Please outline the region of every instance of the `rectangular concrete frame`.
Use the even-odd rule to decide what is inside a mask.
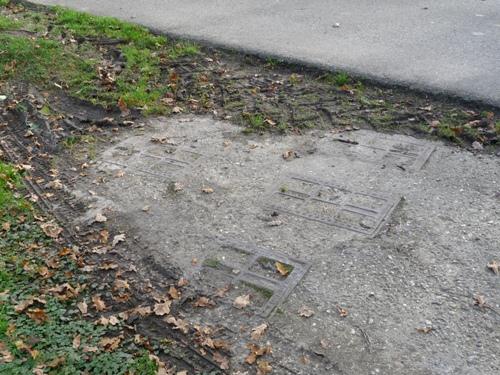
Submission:
[[[348,133],[351,135],[347,138],[342,134],[335,135],[333,139],[344,143],[346,147],[351,149],[357,158],[365,162],[374,163],[378,163],[388,157],[402,157],[414,161],[405,167],[412,171],[418,171],[423,167],[435,149],[435,146],[414,142],[404,141],[396,138],[397,136],[384,137],[383,135],[379,135],[375,138],[370,137],[366,141],[362,131],[358,134],[354,133]],[[362,152],[356,152],[360,147],[373,150],[373,152],[380,152],[384,154],[379,160],[368,160],[364,157]],[[389,143],[390,145],[384,144]]]
[[[250,260],[246,264],[244,268],[238,267],[240,272],[236,275],[223,272],[232,279],[230,284],[236,284],[239,282],[244,282],[270,290],[274,293],[259,311],[258,315],[264,318],[268,317],[279,304],[282,303],[304,276],[311,266],[308,262],[289,257],[287,255],[251,244],[233,240],[226,240],[216,239],[221,248],[242,252],[250,256]],[[271,279],[251,271],[252,266],[261,258],[267,258],[288,265],[293,266],[293,269],[287,277],[282,281]],[[228,261],[225,266],[232,267]]]
[[[297,192],[299,196],[286,192],[281,191],[279,186],[283,186],[284,182],[275,188],[271,196],[271,200],[276,196],[284,196],[302,201],[305,203],[310,200],[319,202],[337,207],[337,212],[349,212],[368,217],[375,220],[375,224],[372,228],[354,227],[340,222],[334,219],[326,219],[315,216],[284,207],[271,203],[266,208],[308,220],[345,229],[372,237],[376,236],[382,226],[400,202],[401,196],[388,196],[345,189],[334,182],[326,182],[313,178],[292,174],[288,174],[283,181],[296,180],[312,184],[318,185],[317,192],[323,187],[327,187],[344,191],[345,192],[378,199],[384,201],[384,205],[379,212],[365,207],[352,205],[339,205],[333,202],[324,200],[316,197],[315,194],[310,194],[302,192]],[[370,211],[377,215],[369,215]]]
[[[175,174],[181,170],[185,170],[191,167],[195,163],[181,160],[171,157],[154,155],[149,153],[145,150],[143,150],[137,154],[136,157],[145,157],[150,158],[157,161],[156,163],[152,163],[150,170],[140,169],[129,165],[125,163],[119,163],[114,161],[106,160],[101,161],[100,163],[105,163],[121,167],[125,170],[129,171],[133,174],[139,174],[154,177],[158,179],[167,179],[172,178]],[[151,168],[161,164],[178,170],[173,170],[166,173],[158,173]],[[181,151],[199,155],[200,157],[203,155],[186,150],[179,149]]]

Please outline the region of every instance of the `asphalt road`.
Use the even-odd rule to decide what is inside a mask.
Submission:
[[[500,106],[500,0],[288,0],[114,0],[33,0],[39,3],[64,5],[102,15],[110,15],[143,24],[171,35],[186,37],[249,52],[273,56],[334,69],[341,69],[357,75],[391,83],[398,83],[433,92],[443,92]]]

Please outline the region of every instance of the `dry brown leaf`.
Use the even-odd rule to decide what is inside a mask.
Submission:
[[[175,326],[175,329],[178,329],[185,334],[187,334],[189,329],[189,326],[187,322],[181,319],[173,317],[174,316],[169,316],[164,320],[168,323]]]
[[[210,194],[214,193],[214,189],[210,187],[203,187],[201,191],[206,194]]]
[[[268,374],[272,372],[272,367],[271,367],[269,362],[267,361],[261,360],[257,362],[257,375],[264,375]]]
[[[485,297],[482,295],[478,295],[474,297],[474,305],[476,305],[480,307],[485,307],[487,306]]]
[[[113,270],[118,268],[118,265],[114,263],[110,262],[103,262],[99,267],[99,269],[104,270]]]
[[[202,307],[204,308],[211,307],[215,306],[215,302],[206,297],[202,296],[195,301],[193,305],[196,307]]]
[[[275,266],[277,271],[278,272],[283,276],[287,276],[289,273],[289,268],[288,266],[280,262],[275,262]]]
[[[218,352],[216,352],[213,354],[213,358],[214,360],[219,366],[222,370],[226,370],[229,369],[229,359]]]
[[[248,364],[252,364],[256,362],[257,358],[265,355],[269,353],[272,353],[272,349],[269,345],[262,347],[258,345],[251,343],[246,345],[249,350],[250,348],[250,354],[245,358],[245,362]]]
[[[180,291],[173,286],[171,286],[168,293],[171,297],[171,298],[176,300],[179,299],[180,299],[181,295]]]
[[[180,192],[184,190],[184,185],[182,183],[176,182],[175,182],[172,187],[173,191],[176,192]]]
[[[114,289],[117,290],[130,290],[130,286],[128,282],[126,280],[120,279],[116,279],[114,283]]]
[[[172,301],[166,301],[162,303],[158,303],[154,305],[154,313],[159,316],[168,315],[170,312],[170,307],[172,303]]]
[[[10,230],[11,226],[11,223],[9,222],[4,222],[2,225],[2,229],[6,232]]]
[[[102,223],[107,221],[107,217],[101,213],[99,213],[101,212],[97,213],[94,219],[95,222]]]
[[[308,318],[314,315],[314,311],[310,308],[306,306],[302,306],[298,311],[299,316]]]
[[[121,342],[122,338],[122,336],[118,336],[116,337],[105,337],[101,339],[99,343],[101,347],[103,347],[106,351],[111,352],[117,349],[119,346]]]
[[[104,244],[108,243],[109,237],[109,231],[104,229],[99,232],[99,239],[100,243]]]
[[[296,157],[297,155],[295,151],[291,150],[286,150],[282,155],[283,159],[288,160],[290,160]]]
[[[262,324],[252,329],[251,338],[254,340],[259,340],[264,334],[268,327],[269,326],[265,323]]]
[[[428,327],[426,326],[427,327],[417,328],[416,329],[417,332],[426,334],[431,332],[433,329],[432,327]]]
[[[32,298],[29,299],[25,300],[15,306],[15,312],[20,313],[21,313],[28,307],[34,304],[34,299]]]
[[[41,324],[47,321],[48,319],[48,317],[43,309],[37,308],[32,308],[34,309],[29,309],[27,313],[26,313],[30,318],[36,322],[36,323]]]
[[[142,317],[150,315],[152,312],[152,310],[150,306],[138,306],[140,307],[136,307],[133,311]]]
[[[489,262],[487,266],[494,274],[498,275],[500,272],[500,263],[499,263],[495,260],[491,260],[493,261]]]
[[[52,222],[48,222],[50,223],[44,223],[40,225],[40,227],[45,234],[49,237],[55,239],[57,239],[59,236],[63,231],[63,229],[61,228],[56,224]]]
[[[11,362],[14,360],[14,356],[12,354],[8,349],[4,342],[0,341],[0,353],[1,357],[0,360],[0,364],[10,363]]]
[[[227,285],[223,287],[218,289],[217,290],[214,295],[215,297],[224,298],[230,289],[230,285]]]
[[[96,294],[97,295],[92,296],[92,300],[94,308],[98,311],[104,311],[106,310],[106,306],[105,302],[101,299],[100,295]]]
[[[235,308],[242,309],[246,307],[250,304],[250,295],[248,294],[240,296],[239,296],[234,300],[233,305]]]
[[[338,305],[337,309],[341,317],[347,317],[348,315],[348,311],[345,309],[339,306]]]
[[[189,285],[189,281],[185,278],[180,278],[177,284],[178,287],[183,287]]]
[[[73,349],[78,349],[80,347],[81,343],[81,337],[82,336],[78,335],[73,338],[72,345]]]
[[[123,232],[123,234],[115,235],[112,242],[112,246],[114,247],[119,243],[125,241],[126,236]]]

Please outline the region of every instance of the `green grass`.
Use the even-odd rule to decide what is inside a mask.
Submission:
[[[34,40],[27,37],[6,35],[0,34],[0,45],[2,45],[2,53],[0,55],[0,80],[13,79],[28,81],[48,86],[54,82],[66,84],[70,91],[75,91],[95,78],[95,69],[94,65],[91,61],[85,60],[70,52],[65,50],[60,43],[51,40],[39,39]],[[55,65],[55,61],[61,62]]]
[[[0,15],[0,31],[3,30],[11,30],[20,28],[21,23],[20,22],[7,17],[6,16]]]
[[[154,113],[167,114],[170,108],[161,103],[160,99],[171,89],[162,75],[160,67],[163,59],[175,59],[198,54],[200,49],[196,44],[188,42],[169,43],[166,37],[155,35],[142,26],[132,24],[108,17],[99,17],[55,6],[52,14],[25,11],[17,16],[26,21],[26,25],[7,16],[0,16],[0,30],[31,25],[34,18],[40,18],[39,24],[46,25],[50,23],[54,26],[49,33],[49,38],[33,38],[23,35],[19,36],[0,34],[0,43],[2,50],[0,57],[0,81],[21,80],[36,84],[46,89],[54,88],[54,84],[64,88],[73,96],[107,107],[115,106],[120,100],[130,108],[140,109],[149,114]],[[98,68],[105,59],[104,52],[91,43],[102,39],[111,39],[118,42],[115,47],[121,52],[125,65],[121,72],[116,75],[115,83],[110,87],[102,83],[98,75]],[[80,43],[60,43],[60,36],[88,39]]]
[[[348,84],[351,80],[350,76],[347,73],[343,72],[339,72],[337,73],[328,73],[324,75],[321,77],[323,81],[329,83],[329,84],[333,84],[337,86],[342,86]]]
[[[168,43],[165,37],[154,35],[145,28],[137,25],[121,21],[111,17],[93,16],[88,14],[59,7],[55,7],[56,21],[54,22],[65,30],[69,31],[75,36],[82,37],[106,38],[123,40],[124,42],[134,44],[136,48],[149,49],[155,49]]]
[[[131,350],[124,350],[123,346],[111,352],[105,351],[98,342],[105,336],[117,336],[120,332],[120,326],[106,327],[82,318],[75,306],[77,299],[89,297],[84,295],[67,301],[61,301],[45,291],[54,286],[67,282],[74,286],[78,283],[85,283],[87,276],[78,274],[78,268],[70,257],[59,257],[59,266],[49,278],[42,278],[38,272],[48,258],[49,249],[56,246],[43,233],[34,218],[34,210],[24,198],[22,176],[13,166],[0,162],[0,222],[2,226],[0,230],[0,341],[4,347],[13,357],[11,361],[6,363],[0,359],[0,374],[32,374],[35,368],[42,366],[47,374],[105,374],[109,375],[122,374],[155,375],[158,367],[145,351]],[[38,302],[21,312],[16,312],[15,306],[24,300],[44,294],[45,303]],[[42,321],[33,320],[26,312],[35,307],[43,310],[46,319]],[[83,348],[96,347],[98,351],[86,353]],[[80,345],[75,347],[73,343],[78,335],[81,339]],[[37,245],[37,250],[29,252],[25,249]],[[124,345],[131,345],[130,340],[125,338]],[[6,230],[3,225],[10,222],[10,227]]]

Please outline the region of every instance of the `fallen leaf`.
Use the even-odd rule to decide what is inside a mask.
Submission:
[[[57,239],[59,236],[63,231],[63,229],[61,228],[56,224],[52,222],[48,222],[50,223],[45,223],[40,225],[41,228],[44,233],[49,237],[55,239]]]
[[[489,262],[487,266],[494,274],[498,275],[500,272],[500,263],[499,263],[495,260],[491,260],[493,261]]]
[[[248,294],[240,296],[239,296],[234,300],[233,305],[235,308],[242,309],[246,307],[250,304],[250,295]]]
[[[77,307],[83,315],[87,314],[88,308],[88,306],[86,302],[84,301],[80,301],[82,302],[77,303]]]
[[[130,288],[129,283],[125,280],[120,279],[116,279],[114,283],[114,289],[117,290],[129,290]]]
[[[229,369],[229,359],[218,352],[213,353],[213,357],[214,361],[218,363],[219,367],[223,370],[225,370]]]
[[[98,311],[105,311],[106,309],[106,307],[105,302],[101,299],[100,295],[94,295],[93,297],[92,295],[92,300],[94,308]]]
[[[14,360],[14,356],[12,354],[8,349],[4,342],[0,341],[0,353],[1,357],[0,360],[0,364],[3,364],[12,362]]]
[[[202,190],[202,192],[206,194],[210,194],[214,193],[214,189],[210,187],[203,187]]]
[[[112,246],[114,247],[119,243],[125,241],[126,236],[123,232],[123,234],[115,235],[112,242]]]
[[[259,340],[264,334],[268,327],[269,326],[265,323],[262,324],[252,329],[251,338],[254,340]]]
[[[205,307],[203,308],[211,307],[215,306],[215,302],[206,297],[202,296],[201,296],[194,302],[194,306],[197,307]]]
[[[434,329],[431,327],[424,327],[422,328],[416,328],[417,332],[426,334],[432,331]]]
[[[178,182],[174,182],[176,183],[173,183],[172,188],[174,192],[180,192],[184,190],[184,185]]]
[[[341,317],[347,317],[348,315],[348,311],[345,309],[338,306],[337,309]]]
[[[11,223],[9,222],[4,222],[2,225],[2,229],[6,232],[8,232],[9,231],[11,227]]]
[[[99,212],[100,213],[97,213],[94,219],[95,222],[102,223],[107,221],[107,217],[103,215],[103,214]]]
[[[100,243],[104,244],[108,243],[109,237],[109,231],[104,229],[99,232],[99,239]]]
[[[217,289],[217,290],[214,295],[215,297],[224,298],[230,289],[230,285],[225,285],[224,287]]]
[[[277,271],[283,276],[287,276],[289,273],[289,267],[286,265],[280,262],[275,262],[275,266]]]
[[[268,361],[258,361],[257,364],[258,372],[257,370],[257,375],[264,375],[268,374],[272,372],[272,368],[269,363]]]
[[[119,346],[121,342],[122,338],[121,336],[116,336],[118,337],[105,337],[101,339],[99,343],[101,347],[103,347],[106,351],[111,352],[117,349]]]
[[[180,278],[177,284],[179,287],[183,287],[189,285],[189,281],[185,278]]]
[[[284,160],[289,160],[293,159],[297,157],[297,153],[295,151],[291,150],[285,150],[287,151],[283,152],[282,156]]]
[[[73,338],[72,345],[73,349],[78,349],[80,347],[81,343],[81,337],[82,336],[78,335]]]
[[[141,306],[137,307],[132,311],[143,317],[146,316],[150,315],[152,312],[152,311],[151,307],[147,306]]]
[[[306,306],[302,306],[298,311],[299,316],[308,318],[314,315],[314,311],[310,308]]]
[[[246,348],[250,349],[250,354],[245,358],[245,362],[250,365],[255,363],[258,357],[260,357],[272,352],[272,348],[268,345],[261,347],[258,345],[252,343],[248,343]]]
[[[482,295],[478,295],[474,297],[474,305],[476,305],[480,307],[485,307],[487,306],[485,297]]]
[[[15,312],[20,313],[21,313],[28,307],[34,304],[34,299],[32,298],[29,299],[25,300],[15,306]]]
[[[29,309],[27,313],[26,313],[30,318],[36,322],[36,323],[41,324],[47,321],[48,319],[48,317],[43,309],[37,308],[32,308],[34,309]]]
[[[173,286],[172,285],[169,289],[169,292],[168,292],[172,299],[180,299],[181,295],[181,293]]]
[[[175,326],[175,329],[177,329],[184,333],[185,334],[187,334],[189,329],[189,326],[187,322],[181,319],[176,318],[172,316],[168,316],[165,321],[170,324]]]
[[[166,315],[170,313],[170,307],[172,303],[172,301],[166,301],[162,303],[158,303],[154,305],[154,311],[155,315],[161,316]]]

